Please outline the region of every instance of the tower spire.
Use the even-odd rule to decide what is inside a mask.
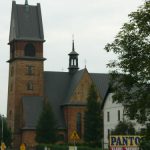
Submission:
[[[69,66],[68,70],[69,68],[69,73],[73,74],[74,73],[77,71],[78,71],[79,67],[78,66],[78,56],[79,54],[75,51],[74,42],[74,35],[72,35],[72,52],[71,52],[67,55],[69,55]]]
[[[28,5],[28,0],[25,0],[25,5]]]
[[[74,42],[74,33],[72,36],[72,51],[75,51]]]

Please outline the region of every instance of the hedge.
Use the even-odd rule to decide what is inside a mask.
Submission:
[[[44,145],[38,145],[36,148],[36,150],[44,150],[45,146],[46,148],[47,146],[48,150],[69,150],[69,146],[67,145],[46,145],[42,144]],[[87,146],[77,146],[77,150],[101,150],[101,148],[95,148]]]

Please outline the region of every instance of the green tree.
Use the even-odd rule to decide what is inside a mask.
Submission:
[[[47,101],[46,103],[44,103],[42,112],[39,118],[39,119],[36,129],[36,136],[35,140],[39,143],[44,143],[46,144],[51,143],[55,143],[56,139],[56,120],[55,120],[53,112],[51,106]]]
[[[126,134],[134,135],[135,133],[135,129],[132,123],[130,122],[120,121],[122,122],[119,122],[117,126],[115,128],[111,133],[111,134],[116,135],[128,135]]]
[[[111,51],[117,54],[118,60],[112,60],[107,66],[112,69],[111,76],[112,74],[112,89],[114,90],[114,94],[113,98],[115,102],[122,103],[124,106],[126,111],[126,115],[133,119],[137,119],[138,123],[145,123],[146,121],[150,121],[150,1],[147,1],[141,6],[136,11],[129,14],[129,22],[124,24],[120,31],[115,38],[115,39],[110,45],[109,43],[104,47],[107,52]]]
[[[87,143],[96,145],[100,143],[102,136],[103,131],[102,126],[102,114],[100,110],[100,101],[99,103],[98,98],[96,90],[94,85],[91,85],[91,86],[88,93],[87,102],[87,107],[85,112],[84,121],[84,139]]]
[[[0,133],[0,141],[2,142],[3,141],[4,142],[6,146],[10,146],[11,145],[12,137],[11,131],[8,127],[7,125],[7,121],[6,118],[1,115],[0,116],[0,130],[1,128]],[[3,127],[3,140],[2,137],[2,125]],[[3,126],[2,124],[3,121]]]
[[[150,123],[147,123],[147,126],[145,130],[143,131],[141,131],[141,135],[144,135],[144,137],[142,141],[141,145],[140,145],[142,150],[146,150],[150,149]]]

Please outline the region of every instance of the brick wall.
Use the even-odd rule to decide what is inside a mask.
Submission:
[[[84,129],[84,116],[85,106],[65,106],[64,110],[64,114],[67,128],[67,134],[66,132],[67,141],[69,142],[73,142],[70,137],[71,137],[71,135],[73,131],[77,131],[76,125],[77,117],[77,113],[81,113],[81,121],[82,119],[81,124],[81,133],[80,140],[77,142],[81,142],[83,141]]]
[[[76,129],[77,115],[79,113],[81,113],[81,117],[82,123],[80,140],[77,142],[83,142],[84,130],[84,113],[86,108],[87,98],[89,90],[90,87],[93,81],[92,80],[89,74],[86,69],[85,70],[81,79],[74,90],[72,96],[70,98],[70,102],[69,100],[70,105],[64,107],[64,111],[65,119],[67,127],[67,137],[69,142],[73,142],[70,138],[72,132],[78,130]],[[100,96],[98,94],[98,100],[100,100]]]
[[[20,143],[25,143],[26,145],[30,147],[34,147],[37,143],[36,144],[35,137],[36,135],[35,130],[31,130],[27,131],[29,130],[25,131],[25,129],[22,134],[22,141],[21,139],[22,142]]]
[[[43,60],[39,60],[33,59],[36,58],[43,58],[43,43],[41,42],[32,42],[36,50],[36,55],[32,60],[28,59],[26,61],[24,55],[24,51],[25,45],[29,42],[25,41],[16,41],[14,44],[15,49],[14,58],[18,57],[21,59],[14,59],[9,62],[9,77],[8,96],[8,103],[7,112],[8,124],[11,129],[14,136],[13,139],[14,144],[18,146],[21,140],[21,130],[19,130],[23,127],[23,123],[22,104],[22,96],[43,96]],[[29,75],[27,71],[27,66],[33,66],[33,74]],[[30,90],[27,87],[27,85],[29,81],[31,81],[34,89]],[[31,134],[32,136],[32,131]]]

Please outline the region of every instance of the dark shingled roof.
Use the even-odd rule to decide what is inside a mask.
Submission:
[[[68,54],[69,55],[80,55],[75,51],[73,51]]]
[[[43,106],[43,97],[35,96],[24,96],[23,98],[22,96],[23,112],[23,116],[24,114],[23,118],[25,123],[23,127],[23,129],[35,129],[37,124],[38,119],[41,113]]]
[[[56,118],[58,122],[58,128],[65,128],[65,124],[62,110],[61,109],[61,105],[62,105],[66,95],[67,92],[68,94],[69,83],[71,79],[71,77],[69,73],[67,72],[44,72],[44,89],[45,95],[48,99],[52,107]]]
[[[68,103],[69,101],[70,96],[72,95],[73,91],[77,85],[84,71],[85,70],[79,70],[81,71],[77,71],[74,75],[70,74],[67,72],[44,72],[44,89],[45,95],[48,99],[50,103],[51,104],[56,118],[58,122],[58,128],[65,128],[65,125],[63,113],[62,109],[61,109],[63,105]]]
[[[71,79],[69,84],[68,91],[66,94],[65,101],[63,103],[64,105],[69,104],[69,100],[73,93],[81,78],[85,70],[85,69],[81,70],[80,70],[75,73],[71,76]]]
[[[62,108],[61,106],[66,105],[71,105],[70,101],[69,101],[76,87],[80,81],[82,77],[84,72],[87,69],[83,69],[83,70],[78,71],[74,74],[73,75],[68,73],[69,72],[44,72],[44,89],[45,95],[48,99],[50,103],[52,106],[56,119],[57,119],[59,128],[65,128],[65,123]],[[98,90],[98,91],[102,98],[103,99],[108,89],[109,80],[109,76],[108,74],[90,73],[92,79]],[[77,105],[79,104],[75,104],[73,105]],[[86,104],[82,104],[80,105],[84,105]]]
[[[74,91],[81,79],[86,69],[85,69],[78,71],[74,74],[70,74],[69,72],[54,72],[48,71],[50,72],[44,72],[44,90],[46,99],[49,101],[52,107],[55,116],[57,120],[59,130],[60,129],[64,129],[66,128],[65,123],[64,116],[62,108],[65,105],[72,105],[81,106],[86,104],[70,103],[69,101]],[[22,98],[23,104],[23,108],[25,124],[24,129],[28,128],[29,129],[34,129],[36,126],[37,120],[41,112],[43,103],[42,102],[44,98],[42,97],[28,96],[26,96]],[[103,100],[107,92],[109,85],[109,75],[107,74],[93,73],[89,73],[90,76],[97,88],[100,96],[101,96]]]
[[[12,3],[11,24],[10,29],[9,42],[10,42],[14,40],[22,40],[39,41],[44,41],[44,37],[42,21],[41,10],[40,5],[38,2],[37,6],[25,5],[18,5],[14,0]]]
[[[109,74],[94,73],[90,73],[92,79],[97,88],[102,99],[103,100],[106,94],[109,87]]]

